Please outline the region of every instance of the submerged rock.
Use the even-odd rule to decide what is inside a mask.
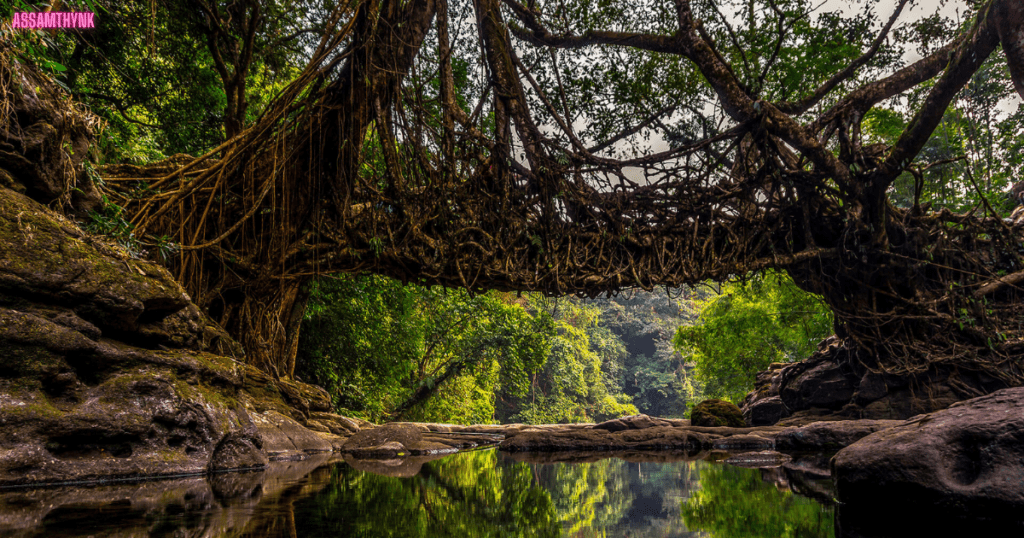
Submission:
[[[1024,387],[1007,389],[960,403],[948,409],[917,417],[865,437],[839,452],[832,461],[832,468],[840,500],[852,509],[887,514],[897,511],[904,518],[928,514],[971,516],[975,518],[1003,518],[1024,508]]]
[[[770,467],[778,467],[792,460],[791,456],[771,450],[764,450],[755,452],[746,452],[731,456],[723,461],[725,463],[736,466],[745,467],[761,468]]]

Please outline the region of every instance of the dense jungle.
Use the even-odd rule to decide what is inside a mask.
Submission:
[[[1017,202],[1010,188],[1020,173],[1021,119],[1012,96],[1015,51],[991,53],[1009,38],[1016,5],[963,6],[952,17],[905,0],[886,10],[872,2],[830,13],[800,2],[736,2],[734,13],[714,2],[658,4],[627,12],[624,6],[412,3],[262,2],[90,2],[64,5],[104,14],[93,32],[6,32],[6,62],[22,63],[54,83],[84,115],[94,144],[62,158],[84,170],[62,190],[44,194],[94,232],[115,238],[130,253],[168,266],[199,306],[243,345],[248,361],[276,377],[309,379],[329,389],[335,404],[374,419],[405,416],[439,420],[548,422],[601,419],[630,410],[680,417],[697,395],[740,401],[769,363],[807,358],[815,341],[835,331],[863,367],[903,376],[954,371],[963,397],[991,391],[977,376],[1011,387],[1021,379],[1015,287],[1019,246],[1005,220]],[[732,292],[673,289],[729,280],[759,288],[750,313],[730,313]],[[589,300],[544,298],[562,295],[592,296],[661,285],[668,294]],[[49,6],[19,0],[11,8],[30,10]],[[825,301],[800,298],[791,283]],[[955,66],[944,64],[954,54],[971,56]],[[638,342],[651,333],[662,348]]]
[[[520,525],[545,535],[714,535],[841,535],[839,517],[870,505],[872,517],[908,506],[992,522],[1019,512],[1024,375],[1024,2],[1008,0],[7,0],[0,7],[0,345],[0,528],[45,534],[44,519],[72,530],[83,492],[2,489],[163,476],[208,476],[203,483],[168,486],[167,498],[222,500],[194,510],[212,521],[235,519],[234,506],[272,506],[269,520],[243,511],[245,532],[297,536],[305,528],[381,536],[379,513],[411,522],[409,536],[463,528],[484,536]],[[176,517],[153,490],[108,488],[104,495],[144,521]],[[94,28],[45,27],[58,12],[93,12]],[[491,445],[501,447],[431,463],[432,457]],[[321,452],[345,459],[345,466],[311,465]],[[228,470],[259,470],[260,478],[213,476]]]

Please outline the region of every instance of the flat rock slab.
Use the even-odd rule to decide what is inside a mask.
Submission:
[[[839,499],[848,506],[878,514],[899,511],[900,517],[913,519],[926,515],[1005,519],[1010,515],[1016,519],[1024,508],[1024,386],[1002,390],[986,396],[958,403],[948,409],[913,418],[887,429],[871,434],[839,452],[833,460],[832,469],[837,486]]]
[[[775,434],[775,449],[785,451],[834,451],[842,449],[871,434],[894,426],[903,423],[897,420],[850,420],[848,421],[817,422],[801,427],[788,428]]]
[[[611,420],[594,425],[592,429],[600,429],[612,432],[633,429],[643,429],[653,427],[671,427],[676,425],[668,420],[655,417],[651,417],[645,414],[640,414]]]
[[[768,450],[773,449],[775,444],[772,439],[756,435],[736,435],[713,440],[712,449],[734,452],[750,452]]]
[[[264,413],[253,413],[252,418],[263,439],[263,449],[271,461],[304,459],[308,454],[334,451],[331,440],[309,430],[294,420],[275,411],[268,411]]]
[[[708,448],[716,435],[695,432],[683,427],[653,427],[643,429],[612,432],[598,429],[583,429],[564,431],[525,431],[500,443],[500,449],[512,452],[529,451],[579,451],[592,450],[597,451],[620,450],[682,450],[692,454]]]
[[[413,424],[405,423],[395,423],[381,426],[371,429],[364,429],[352,435],[340,449],[340,451],[358,458],[381,459],[396,458],[409,455],[431,455],[458,452],[460,441],[449,439],[443,442],[432,435],[426,434]]]

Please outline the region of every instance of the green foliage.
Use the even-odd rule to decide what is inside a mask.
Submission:
[[[301,333],[297,367],[299,374],[329,389],[338,408],[363,413],[373,420],[385,420],[404,403],[412,402],[405,419],[480,424],[493,421],[495,392],[499,390],[508,395],[525,395],[531,375],[538,371],[549,353],[553,326],[550,316],[542,312],[530,314],[509,295],[494,292],[473,296],[463,290],[406,285],[379,275],[318,280],[312,289],[310,304]],[[429,396],[416,401],[418,394]]]
[[[423,345],[423,330],[416,315],[416,297],[413,289],[404,287],[398,282],[379,276],[368,276],[359,278],[321,279],[312,284],[309,303],[301,332],[297,369],[300,375],[328,389],[337,408],[363,412],[367,417],[379,419],[403,391],[403,382],[411,375],[419,350]]]
[[[197,2],[193,0],[129,0],[113,2],[94,0],[72,0],[59,3],[59,9],[99,11],[94,29],[82,32],[19,31],[14,33],[15,45],[23,57],[52,72],[54,81],[69,90],[77,101],[84,103],[107,123],[99,143],[102,162],[147,163],[175,153],[200,154],[224,140],[226,123],[232,114],[248,125],[258,117],[272,97],[294,77],[304,65],[333,0],[261,0],[259,24],[254,25],[253,54],[247,64],[242,53],[247,37],[240,29],[252,12],[250,2]],[[39,11],[56,2],[14,0],[14,9]],[[201,4],[219,11],[225,26],[213,30]],[[230,100],[235,99],[237,113],[227,109]],[[242,74],[236,82],[228,83],[237,72]],[[224,65],[217,64],[218,56],[224,59]]]
[[[133,257],[140,257],[143,253],[142,247],[134,232],[134,227],[125,217],[124,209],[120,206],[110,202],[104,196],[102,208],[98,211],[89,211],[83,228],[90,233],[107,236],[113,239],[120,245]]]
[[[1013,95],[1012,83],[1005,60],[999,53],[988,58],[949,108],[945,110],[940,124],[917,157],[914,168],[919,171],[919,181],[915,181],[914,174],[906,172],[895,180],[889,191],[890,198],[896,206],[911,207],[917,202],[926,209],[947,208],[954,212],[984,211],[982,197],[1003,217],[1007,217],[1016,204],[1005,193],[1012,184],[1020,180],[1024,167],[1020,153],[1024,140],[1023,109],[1011,114],[1004,113],[999,105]],[[918,53],[927,53],[956,34],[957,26],[953,20],[936,16],[923,19],[897,33],[897,37],[909,45],[918,44]],[[910,118],[897,110],[874,108],[865,115],[864,130],[870,137],[890,145],[894,143],[899,132]],[[924,100],[934,84],[929,82],[915,89],[909,96],[909,102],[915,108]],[[886,121],[878,121],[884,114]]]
[[[679,327],[673,342],[677,350],[688,357],[694,366],[691,399],[719,398],[738,404],[753,385],[755,374],[768,368],[772,362],[792,362],[808,357],[821,339],[831,333],[832,321],[831,313],[818,297],[798,289],[792,279],[783,273],[767,272],[724,284],[719,295],[700,302],[700,316],[694,325]]]
[[[299,376],[328,388],[338,409],[379,421],[401,412],[403,419],[462,423],[513,422],[547,423],[600,421],[639,412],[620,388],[617,380],[625,353],[622,342],[598,323],[601,312],[597,307],[573,300],[550,300],[531,295],[522,297],[494,292],[473,296],[462,290],[404,285],[383,276],[325,278],[315,282],[300,338],[297,371]]]
[[[531,377],[528,393],[513,393],[505,389],[499,393],[500,405],[497,417],[503,422],[548,423],[565,423],[599,421],[637,413],[628,396],[617,391],[614,383],[609,387],[604,365],[614,363],[616,357],[621,357],[621,346],[610,343],[608,332],[597,326],[600,310],[596,307],[579,301],[566,299],[552,300],[533,295],[531,308],[539,315],[549,311],[554,323],[555,332],[542,368]]]
[[[661,290],[653,292],[627,292],[614,297],[596,299],[590,302],[602,310],[599,326],[608,332],[607,340],[620,343],[622,349],[615,352],[615,360],[603,367],[608,379],[608,386],[622,391],[642,413],[665,417],[683,417],[687,406],[686,397],[687,366],[684,357],[673,349],[670,339],[679,325],[691,322],[696,316],[693,300],[702,296],[702,290],[677,290],[670,293]]]

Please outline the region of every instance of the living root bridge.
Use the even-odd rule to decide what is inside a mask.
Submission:
[[[1016,0],[991,0],[981,7],[971,28],[918,62],[876,80],[855,84],[857,73],[873,59],[907,3],[902,0],[868,49],[818,86],[789,101],[770,102],[741,71],[728,63],[687,0],[674,1],[675,26],[659,34],[589,30],[583,36],[560,30],[551,13],[511,0],[475,0],[471,7],[487,80],[461,102],[453,69],[447,0],[366,0],[352,9],[339,9],[310,66],[275,100],[258,122],[211,153],[174,172],[163,162],[154,167],[107,169],[109,194],[128,207],[141,233],[169,238],[182,248],[173,265],[193,296],[242,341],[254,362],[281,376],[291,375],[305,282],[319,274],[373,272],[424,284],[593,296],[629,287],[682,286],[769,268],[787,269],[801,286],[822,295],[836,313],[837,332],[859,350],[858,357],[869,367],[907,375],[942,364],[985,374],[1003,384],[1022,384],[1019,312],[1022,228],[1004,222],[986,203],[965,215],[893,206],[886,195],[896,176],[928,164],[914,162],[954,97],[1001,44],[1018,88],[1024,88],[1024,7]],[[679,57],[710,90],[684,106],[652,102],[655,113],[600,140],[583,141],[578,134],[561,79],[537,76],[537,64],[584,47],[630,50]],[[682,141],[661,152],[616,156],[605,151],[644,130],[658,132],[679,108],[712,106],[724,112],[720,122],[689,114],[703,136]],[[868,109],[934,80],[905,131],[891,147],[864,143],[859,125]],[[792,15],[776,9],[778,49],[792,39]],[[826,108],[822,100],[846,84],[855,88]],[[533,64],[518,56],[528,46]]]

